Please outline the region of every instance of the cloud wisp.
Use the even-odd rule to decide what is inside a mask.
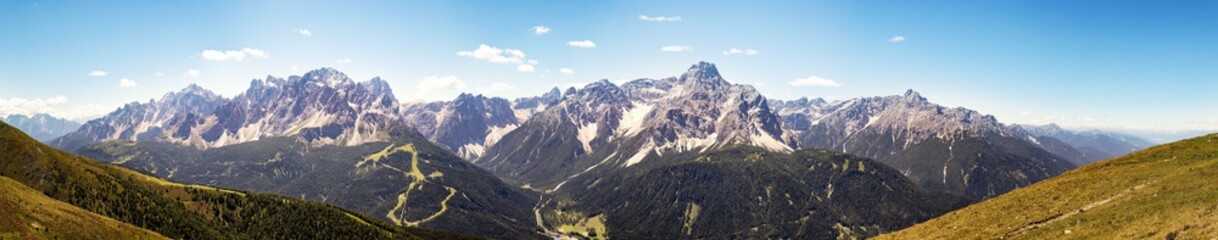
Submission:
[[[657,16],[639,15],[638,18],[639,20],[651,22],[671,22],[682,21],[682,18],[679,16]]]
[[[839,87],[842,85],[835,80],[820,77],[816,76],[810,76],[805,78],[801,78],[788,82],[788,85],[792,86],[801,87]]]
[[[891,43],[901,43],[905,41],[907,39],[903,36],[899,35],[896,35],[892,37],[887,40]]]
[[[137,82],[133,80],[126,78],[122,78],[117,85],[118,87],[123,88],[132,88],[137,87],[139,86]]]
[[[669,46],[664,46],[660,48],[660,51],[665,52],[688,52],[693,51],[693,48],[687,45],[671,45]]]
[[[578,40],[576,41],[569,41],[568,40],[567,45],[574,47],[585,48],[594,48],[597,46],[593,41],[589,40]]]
[[[534,33],[536,35],[542,35],[550,33],[552,29],[548,27],[538,25],[540,26],[535,26],[531,28],[530,27],[530,31]]]
[[[726,56],[733,56],[737,55],[752,56],[759,54],[758,50],[752,49],[745,49],[731,48],[727,50],[725,50],[721,53]]]
[[[239,50],[214,50],[210,49],[202,51],[200,55],[204,60],[211,61],[235,61],[240,62],[249,59],[259,58],[261,59],[268,58],[270,54],[262,50],[251,48],[243,48]]]
[[[457,56],[467,57],[499,64],[513,64],[517,65],[516,69],[520,72],[535,72],[535,65],[539,64],[538,60],[526,59],[526,54],[522,51],[517,49],[503,48],[499,48],[485,44],[481,44],[479,47],[471,51],[461,51],[457,52]]]

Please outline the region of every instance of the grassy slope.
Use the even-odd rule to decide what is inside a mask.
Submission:
[[[0,175],[13,179],[52,198],[80,207],[89,211],[161,233],[174,238],[209,239],[317,239],[459,238],[463,237],[420,229],[395,227],[369,217],[324,204],[298,200],[267,194],[255,194],[173,183],[113,165],[101,163],[66,153],[39,143],[11,126],[0,123]]]
[[[160,234],[96,214],[80,208],[48,197],[37,191],[9,178],[0,176],[0,239],[85,239],[89,238],[112,239],[168,239]]]
[[[880,237],[880,239],[991,239],[1003,237],[1010,239],[1197,239],[1218,235],[1218,183],[1218,145],[1218,134],[1210,135],[1158,146],[1124,156],[1087,165],[1061,175],[945,215],[901,231]]]

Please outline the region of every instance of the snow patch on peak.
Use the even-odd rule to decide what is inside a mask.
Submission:
[[[1041,144],[1037,138],[1031,135],[1028,135],[1027,138],[1028,141],[1036,145],[1041,145]]]
[[[493,126],[488,129],[488,133],[484,141],[484,146],[491,146],[498,142],[504,136],[519,126],[518,124],[509,124],[502,126]]]
[[[706,151],[707,147],[715,146],[718,142],[719,134],[716,132],[701,138],[688,136],[681,136],[674,140],[656,148],[659,154],[668,151],[683,152],[701,148],[702,151]]]
[[[791,152],[794,150],[788,145],[768,134],[766,134],[759,129],[750,137],[750,141],[751,145],[758,146],[766,149],[771,151],[784,152]]]
[[[589,143],[597,137],[597,135],[599,126],[596,122],[592,122],[582,125],[578,131],[577,139],[582,143],[582,146],[586,153],[591,153],[592,149]]]
[[[628,167],[638,163],[648,156],[651,151],[656,151],[655,145],[653,141],[649,141],[645,144],[633,155],[623,164],[624,167]]]
[[[620,136],[633,136],[638,134],[642,128],[648,114],[654,109],[654,105],[643,103],[634,103],[632,107],[623,114],[622,114],[618,129],[616,130],[616,134]]]
[[[456,153],[463,158],[468,159],[474,159],[478,156],[482,156],[485,152],[486,148],[483,144],[470,143],[460,147]]]

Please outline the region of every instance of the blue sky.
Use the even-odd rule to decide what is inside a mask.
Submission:
[[[823,97],[830,99],[899,94],[913,88],[932,101],[948,106],[962,106],[997,116],[1002,122],[1038,124],[1053,122],[1076,128],[1184,129],[1218,129],[1218,14],[1218,1],[1183,1],[1164,4],[1152,1],[949,1],[923,2],[833,1],[571,1],[346,1],[340,2],[288,1],[0,1],[0,114],[46,112],[79,120],[102,115],[130,101],[146,101],[194,83],[230,97],[245,89],[251,79],[302,74],[311,69],[334,66],[360,82],[378,75],[390,82],[400,100],[448,100],[465,91],[512,98],[539,94],[553,87],[577,86],[600,79],[622,82],[639,78],[659,78],[677,75],[697,61],[715,62],[729,82],[751,84],[771,98]],[[534,26],[545,26],[549,31],[539,35]],[[595,47],[571,46],[589,40]]]

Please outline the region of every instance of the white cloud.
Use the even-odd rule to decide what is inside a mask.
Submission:
[[[655,16],[639,15],[638,17],[640,20],[654,22],[663,22],[680,21],[683,19],[679,16],[673,16],[669,17],[663,16]]]
[[[536,35],[543,35],[548,33],[551,32],[551,29],[545,26],[535,26],[529,29]]]
[[[67,106],[68,100],[63,96],[56,96],[51,98],[39,99],[12,98],[6,99],[0,99],[0,116],[5,116],[13,114],[19,114],[28,116],[36,114],[42,113],[75,121],[83,122],[108,113],[114,109],[96,104],[87,104],[71,106]]]
[[[740,55],[751,56],[759,54],[758,50],[752,49],[745,49],[731,48],[723,51],[723,55],[727,56]]]
[[[486,95],[500,95],[500,94],[512,92],[518,89],[507,83],[498,82],[500,83],[494,83],[489,86],[477,88],[478,93]]]
[[[425,76],[420,82],[419,87],[420,90],[426,92],[426,91],[441,90],[460,90],[466,88],[466,84],[458,78],[454,76],[433,76]]]
[[[302,36],[308,37],[313,35],[310,30],[306,29],[298,29],[297,32],[299,34]]]
[[[1034,115],[1034,113],[1030,112],[1022,111],[1024,112],[1019,112],[1019,114],[1023,116],[1027,116]]]
[[[0,116],[4,116],[12,114],[32,115],[38,113],[46,113],[53,110],[55,106],[61,105],[67,102],[66,96],[57,96],[52,98],[38,99],[13,98],[7,99],[0,99]]]
[[[334,62],[337,64],[345,64],[353,62],[351,59],[341,59]]]
[[[199,70],[193,69],[188,69],[184,74],[185,76],[192,77],[197,77],[201,75],[201,73]]]
[[[787,83],[791,86],[808,87],[838,87],[842,85],[833,80],[816,76],[809,76],[809,77],[797,79]]]
[[[467,88],[467,85],[461,80],[454,76],[440,76],[432,75],[423,77],[418,84],[417,91],[412,98],[415,99],[420,99],[437,100],[451,97]]]
[[[582,40],[580,41],[569,41],[568,40],[567,45],[575,47],[588,48],[594,48],[597,46],[596,45],[593,41],[589,40]]]
[[[204,60],[213,61],[244,61],[248,58],[268,58],[270,54],[262,50],[250,48],[243,48],[239,50],[212,50],[210,49],[202,51],[201,55]]]
[[[900,43],[905,41],[906,39],[905,37],[900,35],[898,35],[891,37],[888,41],[891,43]]]
[[[468,57],[493,63],[509,63],[517,65],[517,70],[521,72],[535,72],[535,65],[539,64],[538,60],[525,59],[526,55],[523,51],[515,49],[502,49],[484,44],[481,44],[478,48],[472,51],[461,51],[457,52],[458,56]]]
[[[660,48],[660,51],[665,52],[686,52],[693,51],[693,48],[689,46],[685,45],[673,45],[669,46],[664,46]]]
[[[120,79],[118,85],[116,86],[123,88],[130,88],[137,87],[138,85],[135,81],[130,79],[125,78],[121,78],[123,79]]]
[[[114,108],[96,104],[83,104],[81,105],[71,106],[64,110],[58,110],[48,113],[54,116],[64,118],[82,123],[112,112]]]
[[[98,70],[94,70],[87,75],[90,77],[103,77],[108,75],[108,72]]]
[[[1077,117],[1076,119],[1081,121],[1092,122],[1099,121],[1098,119],[1090,117]]]
[[[482,43],[478,48],[472,51],[461,51],[456,54],[459,56],[463,56],[481,60],[485,60],[494,63],[523,63],[525,54],[522,51],[513,49],[502,49],[491,46]],[[505,55],[505,51],[510,54]]]
[[[576,72],[573,69],[569,68],[560,68],[559,71],[560,73],[565,74],[573,74]]]
[[[523,64],[517,66],[517,71],[522,72],[533,72],[536,70],[534,66],[532,65]]]

